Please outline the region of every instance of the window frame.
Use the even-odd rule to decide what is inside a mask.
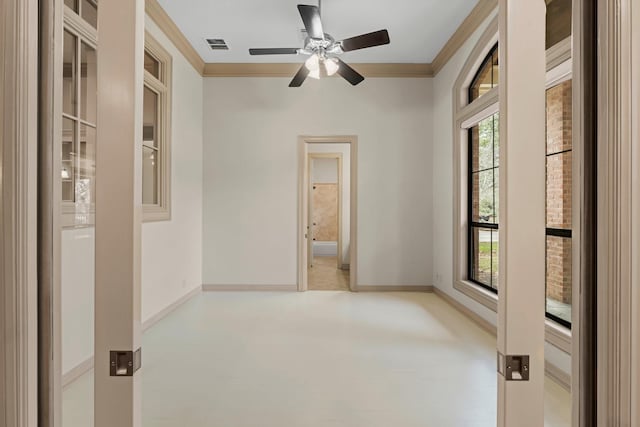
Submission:
[[[493,312],[497,312],[498,295],[468,279],[467,265],[469,253],[467,238],[467,193],[468,177],[466,164],[468,160],[468,139],[467,128],[499,110],[498,87],[492,89],[471,103],[467,103],[468,89],[477,71],[495,44],[498,40],[498,17],[494,16],[468,56],[453,86],[453,149],[454,195],[453,200],[454,210],[453,233],[453,288]],[[571,72],[572,43],[570,37],[547,49],[547,86],[558,83],[560,78],[566,78],[567,72]],[[545,318],[546,341],[566,353],[571,354],[572,341],[571,330],[552,320]],[[574,222],[574,235],[577,226]]]
[[[78,151],[82,126],[87,126],[97,130],[97,120],[93,123],[81,118],[81,75],[80,71],[81,67],[81,52],[83,43],[95,50],[97,55],[98,45],[98,31],[71,8],[63,4],[63,26],[62,33],[67,32],[76,37],[74,50],[76,55],[76,79],[75,86],[77,109],[75,114],[69,114],[60,109],[60,133],[57,137],[58,144],[61,152],[64,139],[62,122],[66,119],[73,121],[75,140],[72,149]],[[95,226],[95,200],[92,200],[88,207],[79,205],[75,197],[75,184],[73,185],[74,201],[62,200],[62,194],[60,194],[61,218],[61,227],[66,228],[83,228]],[[79,171],[79,154],[73,161],[74,183]],[[62,177],[57,185],[62,188]],[[64,85],[61,80],[60,85]]]
[[[494,113],[484,118],[479,120],[471,126],[466,128],[468,142],[467,165],[467,261],[467,280],[485,289],[490,292],[497,294],[498,290],[490,285],[481,282],[473,277],[474,263],[473,265],[474,249],[473,243],[474,235],[474,229],[491,229],[493,231],[499,230],[499,222],[487,223],[477,222],[473,221],[473,191],[470,190],[473,188],[473,174],[480,171],[473,171],[473,140],[472,129],[488,118],[493,118],[498,113]],[[489,59],[497,49],[497,42],[487,56],[481,67],[486,63],[486,59]],[[494,173],[493,184],[496,185],[495,176],[495,169],[499,168],[499,161],[497,167],[494,162],[491,169]],[[477,72],[476,75],[472,80],[472,85],[477,77]],[[469,88],[469,98],[471,98],[471,93]],[[493,280],[493,270],[490,278]],[[495,200],[495,190],[494,192],[494,202]]]
[[[154,92],[158,95],[157,116],[157,145],[153,149],[158,153],[159,161],[156,179],[156,197],[157,203],[147,204],[142,201],[142,189],[140,190],[143,216],[143,222],[151,222],[171,220],[171,143],[172,127],[171,123],[172,97],[172,57],[153,36],[145,32],[145,52],[159,62],[159,72],[157,78],[145,69],[144,73],[143,86]],[[145,146],[150,147],[141,139],[140,144],[140,151]]]

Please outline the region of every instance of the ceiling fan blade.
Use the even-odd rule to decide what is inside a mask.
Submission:
[[[249,51],[250,55],[273,55],[294,54],[298,54],[298,48],[250,48]]]
[[[345,79],[354,86],[362,82],[365,78],[355,70],[341,60],[337,59],[339,66],[337,73]]]
[[[321,20],[319,8],[313,5],[301,5],[301,4],[297,6],[305,27],[308,35],[312,38],[317,39],[324,39],[324,33]]]
[[[357,36],[346,39],[341,41],[342,50],[345,52],[371,47],[388,44],[391,43],[387,29],[378,31]]]
[[[303,64],[292,80],[289,85],[289,87],[300,87],[308,76],[309,72],[308,68]]]

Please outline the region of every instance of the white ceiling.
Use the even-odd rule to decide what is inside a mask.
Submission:
[[[257,57],[248,55],[248,48],[275,47],[302,47],[303,42],[300,30],[303,26],[296,7],[297,3],[318,4],[316,0],[158,0],[161,5],[181,30],[205,62],[300,62],[301,58],[291,55],[263,56]],[[391,44],[347,53],[343,56],[344,60],[355,63],[376,62],[430,63],[476,4],[478,0],[322,0],[322,14],[324,30],[338,40],[386,28],[390,33]],[[230,51],[211,51],[204,38],[224,38],[229,46]]]

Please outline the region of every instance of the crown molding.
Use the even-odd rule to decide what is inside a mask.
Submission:
[[[176,47],[191,64],[201,76],[206,65],[203,60],[174,22],[158,2],[157,0],[145,0],[145,9],[146,13],[160,28]]]
[[[468,39],[490,15],[498,6],[497,0],[479,0],[474,8],[436,56],[432,63],[434,75],[437,75],[439,72]]]
[[[157,0],[145,0],[145,9],[147,14],[159,27],[202,77],[289,77],[297,71],[299,64],[293,63],[205,63],[189,41],[162,7]],[[497,7],[497,0],[480,0],[436,56],[432,63],[370,63],[352,64],[363,76],[371,78],[425,78],[434,77],[486,19]]]
[[[207,63],[204,67],[203,77],[290,77],[295,74],[302,64],[299,63]],[[431,64],[397,63],[358,63],[350,65],[364,76],[370,78],[424,78],[433,77],[433,70]]]

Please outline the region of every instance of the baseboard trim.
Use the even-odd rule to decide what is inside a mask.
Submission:
[[[552,363],[545,361],[545,372],[548,377],[559,385],[567,391],[571,393],[571,376]]]
[[[462,304],[457,301],[446,293],[434,286],[433,292],[471,320],[484,330],[497,337],[497,328],[490,322],[483,318],[479,315]]]
[[[92,356],[90,357],[62,375],[62,385],[63,389],[86,373],[93,369],[94,365],[94,357]]]
[[[198,295],[202,292],[202,286],[195,288],[185,295],[145,321],[142,325],[142,332],[146,331],[180,306],[192,298]],[[86,373],[93,369],[94,365],[94,358],[92,355],[91,357],[82,362],[66,373],[62,375],[62,388],[66,387]]]
[[[195,288],[159,312],[143,322],[142,327],[143,332],[147,330],[157,323],[173,311],[186,302],[192,298],[198,295],[202,292],[202,287],[200,286]]]
[[[290,285],[233,285],[211,284],[204,284],[201,289],[205,292],[230,291],[272,291],[293,292],[297,292],[298,288],[296,284]]]
[[[433,292],[434,289],[433,286],[423,285],[418,285],[414,286],[408,285],[400,285],[396,286],[390,285],[383,285],[379,286],[373,285],[357,285],[355,290],[358,292]]]
[[[481,328],[494,336],[497,336],[497,328],[492,324],[438,288],[434,287],[432,292],[468,318]],[[554,381],[566,390],[570,392],[571,390],[571,376],[555,365],[545,360],[545,375]]]

